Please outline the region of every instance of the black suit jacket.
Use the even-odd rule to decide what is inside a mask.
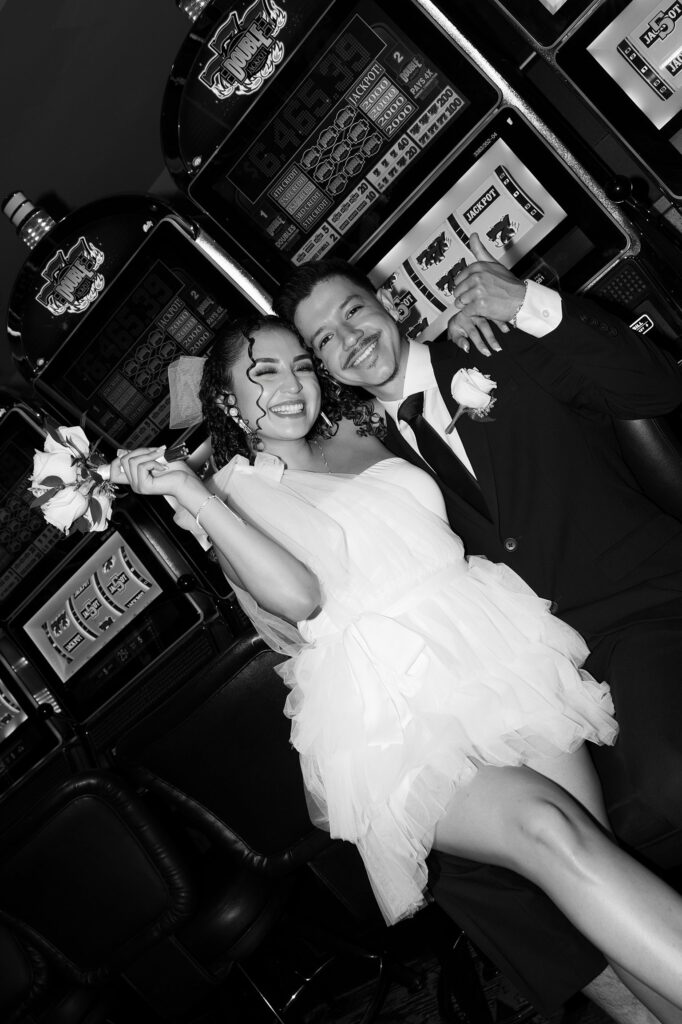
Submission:
[[[462,537],[469,554],[482,554],[513,567],[540,595],[552,601],[556,612],[588,636],[610,631],[635,617],[657,616],[660,605],[682,596],[682,522],[662,512],[642,491],[624,462],[613,430],[612,417],[639,418],[667,413],[682,401],[682,382],[673,358],[586,299],[572,297],[564,299],[561,326],[539,341],[515,329],[500,337],[502,352],[487,358],[474,350],[467,355],[444,337],[429,345],[436,381],[452,415],[457,409],[450,393],[451,379],[460,367],[476,367],[498,382],[491,423],[461,417],[456,424],[486,501],[490,516],[484,516],[458,494],[452,480],[440,480],[452,528]],[[389,418],[387,444],[390,450],[427,469]]]

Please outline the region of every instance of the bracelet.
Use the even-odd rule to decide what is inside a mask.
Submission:
[[[525,302],[528,286],[530,282],[530,279],[524,279],[524,283],[525,289],[523,298],[513,315],[508,322],[512,328],[517,328],[517,318]]]
[[[200,515],[209,503],[214,499],[218,501],[224,505],[224,503],[220,497],[216,494],[209,494],[204,500],[201,504],[195,516],[195,521],[199,529],[203,529],[200,522]]]

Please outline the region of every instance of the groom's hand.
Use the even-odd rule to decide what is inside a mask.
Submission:
[[[448,324],[448,335],[461,347],[467,349],[466,338],[470,339],[481,354],[489,355],[501,349],[490,328],[481,336],[480,324],[476,323],[477,331],[472,333],[463,329],[465,325],[463,319],[457,319],[462,310],[469,319],[484,318],[497,324],[506,324],[517,312],[525,297],[525,285],[508,269],[488,253],[477,234],[473,232],[468,242],[475,261],[464,268],[456,278],[453,293],[453,304],[458,311]]]

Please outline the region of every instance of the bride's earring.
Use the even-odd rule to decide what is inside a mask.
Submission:
[[[245,435],[247,444],[255,451],[259,450],[263,443],[258,439],[257,432],[253,430],[245,419],[241,415],[237,405],[236,396],[230,392],[225,392],[224,397],[224,401],[221,405],[225,414],[229,416],[234,421],[236,425]]]

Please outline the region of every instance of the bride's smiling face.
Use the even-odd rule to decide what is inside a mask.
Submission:
[[[240,414],[252,430],[256,430],[267,449],[267,440],[284,441],[306,437],[318,417],[320,406],[320,390],[310,354],[302,345],[295,334],[281,327],[263,327],[254,331],[251,352],[247,343],[231,370],[232,388]]]

